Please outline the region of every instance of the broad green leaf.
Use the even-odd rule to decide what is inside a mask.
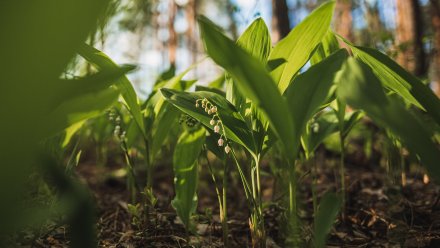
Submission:
[[[215,25],[204,17],[199,17],[199,23],[203,39],[207,53],[216,63],[224,68],[234,80],[241,93],[250,99],[255,106],[263,111],[270,122],[271,127],[283,143],[285,153],[292,159],[294,143],[292,142],[293,132],[293,127],[286,102],[282,97],[272,79],[263,64],[232,41],[219,31]]]
[[[271,40],[269,32],[267,26],[262,18],[258,18],[252,22],[252,23],[242,34],[238,39],[236,43],[255,58],[261,61],[262,64],[266,64],[267,59],[271,51]],[[240,93],[237,88],[236,84],[233,79],[228,76],[226,81],[227,83],[227,98],[240,112],[244,117],[246,113],[246,109],[249,109],[250,104],[247,104],[248,101],[245,96]]]
[[[350,58],[344,65],[338,83],[337,96],[355,108],[364,110],[376,123],[384,128],[388,129],[395,135],[400,138],[405,145],[413,152],[419,156],[422,164],[426,166],[431,175],[436,179],[440,179],[440,167],[437,165],[440,160],[440,151],[430,138],[434,135],[425,128],[424,124],[406,109],[403,101],[395,96],[386,96],[379,80],[367,65],[352,58]]]
[[[232,104],[227,101],[223,96],[210,92],[203,92],[201,91],[192,93],[175,91],[176,90],[165,89],[161,89],[161,91],[166,100],[175,106],[183,112],[189,115],[200,122],[206,127],[212,130],[213,126],[209,123],[213,116],[207,114],[199,105],[198,109],[195,105],[196,100],[206,98],[211,102],[217,106],[219,115],[225,128],[226,136],[229,139],[245,147],[250,152],[255,155],[256,150],[252,132],[249,130],[244,121]]]
[[[352,47],[353,52],[359,59],[372,68],[375,74],[386,87],[400,95],[405,99],[415,105],[426,110],[436,121],[440,125],[440,101],[438,98],[428,86],[424,84],[416,77],[404,69],[389,57],[375,49],[360,47]]]
[[[267,26],[262,18],[258,18],[253,21],[251,25],[244,31],[237,41],[237,45],[245,50],[254,57],[261,61],[262,63],[266,62],[272,48],[271,42],[271,38]]]
[[[322,5],[314,11],[291,31],[290,33],[275,46],[272,51],[269,58],[269,65],[272,70],[271,74],[273,78],[278,85],[279,90],[283,93],[287,88],[293,78],[311,57],[312,53],[325,36],[330,26],[331,21],[335,4],[333,0]]]
[[[176,193],[175,197],[172,201],[172,205],[176,210],[177,214],[181,218],[187,229],[191,229],[190,222],[190,217],[195,212],[197,205],[197,194],[196,194],[198,178],[198,174],[197,161],[205,140],[205,134],[206,132],[204,128],[200,128],[197,130],[185,130],[179,139],[174,150],[173,161],[175,191]]]
[[[327,102],[333,96],[334,80],[335,76],[348,56],[346,49],[340,49],[339,51],[328,57],[319,63],[311,67],[304,73],[295,78],[284,94],[287,99],[290,110],[290,114],[294,124],[294,135],[291,136],[294,143],[294,155],[297,156],[301,136],[305,130],[308,121],[320,110],[322,105]]]
[[[115,85],[120,91],[126,103],[128,109],[136,122],[144,137],[146,137],[146,132],[142,116],[139,100],[135,91],[131,83],[126,76],[124,76],[115,81]],[[118,65],[111,60],[107,55],[91,46],[84,43],[79,47],[78,52],[85,59],[92,64],[99,70],[113,69],[118,68]]]
[[[336,116],[333,111],[327,111],[327,112],[320,114],[313,123],[312,123],[306,128],[306,132],[303,133],[301,141],[305,151],[308,156],[312,155],[318,146],[329,136],[334,133],[338,132],[338,121]]]
[[[329,233],[335,221],[342,204],[342,199],[335,194],[331,192],[327,192],[322,198],[315,218],[314,235],[314,247],[319,248],[324,247],[326,240],[327,236]]]
[[[321,42],[321,43],[314,53],[311,59],[311,63],[312,65],[317,63],[329,56],[340,49],[340,47],[337,39],[333,32],[329,29],[324,37]]]
[[[101,114],[110,106],[116,101],[118,96],[120,92],[112,88],[108,88],[108,89],[95,93],[83,95],[67,101],[58,106],[54,111],[50,113],[47,119],[51,121],[47,125],[47,130],[50,130],[51,134],[61,131],[66,128],[76,123],[84,120],[90,118],[97,116]]]
[[[327,111],[317,115],[316,120],[307,127],[306,131],[303,135],[301,140],[305,151],[311,155],[324,140],[331,135],[339,131],[339,126],[338,119],[337,115],[335,111]],[[361,111],[353,111],[345,114],[344,121],[343,135],[347,136],[350,131],[355,124],[361,119],[363,115]]]
[[[196,85],[195,87],[195,91],[207,91],[215,93],[220,95],[224,97],[226,97],[226,93],[220,89],[219,88],[205,87],[207,86]]]
[[[264,139],[269,122],[265,116],[251,101],[246,95],[239,91],[236,80],[228,76],[226,82],[227,82],[226,87],[227,99],[234,104],[234,105],[245,119],[248,124],[255,132],[254,139],[258,148],[262,149]],[[239,47],[241,47],[264,65],[266,65],[268,57],[272,48],[271,39],[268,28],[262,18],[257,18],[242,34],[238,39],[236,43]]]
[[[430,116],[440,125],[440,100],[432,91],[429,87],[422,83],[422,81],[407,71],[386,55],[375,49],[357,46],[354,45],[339,35],[338,38],[345,42],[353,51],[354,55],[370,67],[371,67],[374,73],[380,80],[383,85],[390,90],[398,94],[407,101],[416,106],[427,111]]]
[[[152,140],[151,149],[151,157],[152,162],[160,150],[170,132],[170,130],[173,126],[173,124],[177,123],[179,117],[180,111],[170,104],[165,104],[158,115],[155,122],[155,127]]]
[[[65,135],[63,141],[61,145],[62,148],[66,148],[66,147],[70,142],[70,141],[73,136],[83,125],[86,121],[86,119],[79,121],[71,125],[65,129]]]
[[[53,106],[58,106],[62,102],[85,94],[94,93],[98,92],[107,88],[114,84],[114,81],[135,68],[134,66],[124,66],[120,67],[103,70],[102,71],[86,77],[78,79],[59,80],[59,83],[55,85],[52,89],[55,92],[59,93],[54,97]]]

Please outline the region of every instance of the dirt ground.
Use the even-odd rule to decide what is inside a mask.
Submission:
[[[386,171],[374,161],[361,161],[355,156],[349,156],[346,162],[347,200],[344,214],[339,216],[327,242],[327,247],[440,247],[440,219],[439,186],[431,182],[423,182],[423,173],[411,173],[407,175],[406,185],[402,187],[392,184]],[[130,202],[124,178],[112,176],[123,165],[116,162],[104,167],[86,161],[79,165],[77,171],[78,176],[91,190],[96,200],[98,215],[98,235],[100,247],[223,247],[221,226],[218,216],[218,206],[214,183],[207,169],[201,171],[198,195],[199,199],[196,221],[196,234],[187,234],[170,203],[174,196],[172,166],[166,162],[156,166],[154,176],[154,191],[157,198],[157,203],[154,209],[150,209],[148,219],[142,223],[134,223],[126,205]],[[251,243],[249,232],[247,207],[238,177],[233,173],[228,177],[231,185],[228,195],[228,209],[231,247],[250,247]],[[283,231],[282,221],[284,208],[279,199],[283,197],[282,186],[274,178],[263,173],[263,197],[265,201],[265,216],[268,247],[283,247]],[[312,200],[310,187],[311,179],[306,168],[302,168],[303,176],[299,178],[300,192],[299,196],[300,208],[299,212],[303,226],[304,247],[311,240]],[[318,172],[318,196],[328,190],[338,191],[337,154],[322,154],[322,158],[317,160]],[[66,229],[61,226],[35,240],[34,247],[67,247]],[[263,161],[263,171],[270,173],[269,161]]]

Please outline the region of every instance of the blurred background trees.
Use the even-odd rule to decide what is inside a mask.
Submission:
[[[281,39],[314,8],[325,1],[322,0],[230,0],[224,1],[202,0],[129,0],[118,1],[114,0],[102,21],[102,27],[89,41],[103,50],[118,62],[139,64],[139,70],[130,76],[138,91],[145,96],[150,92],[155,78],[162,72],[171,67],[181,71],[204,57],[196,23],[197,15],[203,14],[220,24],[232,37],[236,37],[255,17],[261,16],[270,28],[275,42]],[[337,0],[336,11],[333,23],[334,30],[347,39],[363,46],[375,47],[393,57],[404,67],[426,81],[440,95],[439,83],[440,79],[440,55],[438,51],[440,47],[440,0]],[[210,81],[216,74],[217,68],[206,59],[188,77],[196,76],[203,81]]]

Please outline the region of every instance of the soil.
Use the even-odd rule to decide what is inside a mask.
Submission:
[[[328,238],[327,247],[440,247],[440,219],[439,186],[426,180],[421,172],[408,173],[405,186],[391,182],[385,169],[378,165],[380,160],[361,161],[353,154],[347,157],[346,170],[347,199],[344,214],[340,214]],[[157,199],[154,209],[149,210],[148,221],[133,222],[133,217],[128,210],[130,197],[126,187],[125,178],[114,176],[115,172],[123,167],[122,161],[117,160],[105,166],[96,166],[92,161],[84,161],[77,167],[77,175],[90,189],[95,197],[98,215],[98,229],[99,247],[223,247],[222,234],[215,186],[207,169],[201,170],[198,194],[199,200],[195,223],[195,233],[189,235],[170,204],[174,196],[172,165],[165,161],[155,166],[154,179],[154,193]],[[265,205],[265,220],[267,236],[267,247],[283,247],[283,216],[285,208],[279,199],[283,198],[283,186],[270,175],[270,161],[264,161],[263,166],[262,188]],[[251,247],[248,220],[249,213],[238,176],[232,171],[228,178],[231,186],[228,195],[229,233],[230,247]],[[310,187],[311,179],[307,169],[303,166],[301,171],[299,194],[300,209],[299,213],[302,221],[304,246],[309,247],[311,237],[312,209],[312,200]],[[324,151],[317,160],[318,172],[318,197],[322,196],[327,190],[338,191],[338,156]],[[68,247],[65,228],[61,226],[35,240],[34,247]],[[212,165],[219,170],[219,165]],[[142,178],[142,171],[137,175]]]

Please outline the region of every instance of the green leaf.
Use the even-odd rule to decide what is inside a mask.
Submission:
[[[269,59],[269,65],[272,70],[271,74],[274,80],[278,83],[278,87],[282,93],[286,90],[292,79],[311,57],[312,53],[325,36],[330,26],[335,2],[333,0],[322,5],[314,11],[291,31],[291,32],[274,47]]]
[[[329,29],[324,37],[321,42],[321,43],[314,53],[311,59],[311,63],[312,65],[317,63],[329,56],[340,49],[340,47],[337,39],[333,32]]]
[[[175,180],[174,178],[176,195],[172,202],[172,206],[175,208],[178,215],[181,219],[187,229],[191,229],[190,222],[190,217],[195,212],[197,205],[197,196],[196,192],[197,188],[198,174],[197,161],[205,140],[205,129],[200,127],[197,131],[191,131],[185,130],[179,139],[174,150],[173,161],[173,165]]]
[[[51,131],[48,135],[56,133],[63,130],[68,127],[78,122],[100,115],[116,101],[118,96],[120,92],[111,88],[106,89],[97,93],[86,94],[66,101],[59,106],[52,112],[46,118],[51,121],[47,123],[47,130]]]
[[[256,149],[252,133],[248,128],[243,119],[231,103],[228,102],[223,96],[210,92],[202,92],[202,91],[191,93],[167,89],[161,89],[161,91],[166,100],[175,106],[183,112],[189,115],[200,122],[206,127],[213,130],[213,126],[209,123],[213,116],[208,115],[201,107],[196,108],[196,100],[206,98],[211,102],[217,106],[219,115],[224,125],[227,139],[229,139],[243,146],[251,153],[255,155]]]
[[[205,87],[207,86],[196,85],[195,87],[195,91],[207,91],[215,93],[220,95],[224,97],[226,97],[226,93],[220,89],[219,88]]]
[[[216,63],[224,68],[234,80],[238,88],[242,94],[249,98],[256,107],[261,109],[270,121],[271,127],[283,143],[285,153],[292,159],[292,150],[294,145],[292,141],[293,133],[293,127],[286,102],[279,92],[277,87],[268,73],[264,65],[220,32],[214,24],[204,17],[199,17],[199,23],[203,39],[207,53]]]
[[[304,73],[296,77],[292,83],[287,89],[284,95],[287,98],[290,109],[290,114],[294,123],[294,134],[291,139],[294,141],[294,155],[297,156],[301,136],[304,132],[308,121],[321,109],[322,105],[328,102],[333,95],[334,78],[337,73],[348,56],[346,49],[340,49],[339,51],[328,57],[319,63],[311,67]]]
[[[305,151],[308,156],[312,155],[315,150],[324,140],[332,134],[338,132],[338,119],[333,111],[327,111],[319,115],[314,122],[309,125],[305,133],[303,133],[301,140]]]
[[[259,60],[262,64],[266,64],[267,59],[270,53],[272,48],[270,35],[267,27],[265,23],[262,18],[258,18],[252,22],[252,23],[242,34],[237,41],[237,45],[242,48],[255,58]],[[251,105],[245,95],[240,93],[234,80],[227,75],[226,86],[227,90],[227,94],[226,98],[238,109],[241,114],[245,117],[246,111]]]
[[[355,108],[362,109],[379,125],[390,130],[395,135],[413,152],[419,155],[422,164],[426,166],[431,175],[436,179],[440,179],[440,168],[437,163],[440,161],[440,151],[431,139],[433,134],[426,128],[424,124],[407,110],[402,100],[393,95],[387,96],[384,92],[379,80],[367,65],[352,58],[350,58],[344,65],[338,83],[337,96]]]
[[[324,247],[326,240],[326,238],[332,227],[334,223],[342,204],[342,199],[335,194],[331,192],[327,192],[322,198],[315,218],[314,235],[314,247],[319,248]]]
[[[54,97],[53,106],[58,106],[62,102],[85,94],[94,93],[98,92],[107,88],[114,84],[114,81],[121,77],[126,73],[134,69],[134,66],[124,66],[116,68],[107,69],[89,76],[82,78],[78,79],[74,79],[64,80],[62,79],[51,89],[59,93]]]
[[[157,118],[155,122],[155,127],[152,141],[151,150],[151,160],[154,161],[154,159],[162,147],[167,137],[170,132],[170,130],[177,121],[180,113],[180,111],[170,104],[165,104],[159,113]]]
[[[272,48],[271,39],[267,26],[262,18],[256,18],[251,24],[242,34],[237,41],[237,45],[245,50],[254,57],[261,61],[262,63],[266,62]]]
[[[343,39],[351,48],[356,57],[369,66],[380,81],[386,88],[398,94],[407,101],[416,106],[427,111],[427,112],[440,126],[440,100],[427,85],[423,84],[419,79],[407,71],[386,55],[375,49],[356,46]]]
[[[144,137],[147,137],[142,115],[139,100],[135,91],[131,83],[126,76],[124,76],[115,81],[115,85],[120,91],[126,103],[127,108],[130,112],[132,116],[142,133]],[[120,67],[110,59],[107,55],[100,51],[84,43],[78,48],[78,53],[89,62],[95,66],[98,70],[102,70],[113,69]]]

